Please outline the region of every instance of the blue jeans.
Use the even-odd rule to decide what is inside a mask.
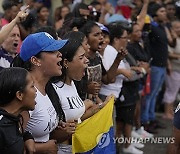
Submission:
[[[161,89],[163,83],[165,79],[166,72],[166,68],[164,67],[160,67],[152,66],[151,69],[151,90],[150,94],[148,94],[145,98],[145,102],[142,107],[141,116],[141,122],[144,124],[150,121],[156,120],[155,119],[155,112],[156,98],[158,94]]]

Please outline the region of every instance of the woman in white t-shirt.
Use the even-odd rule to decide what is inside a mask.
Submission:
[[[30,73],[33,79],[37,92],[37,96],[35,100],[36,102],[35,108],[33,111],[27,112],[23,114],[24,120],[27,124],[26,130],[32,133],[33,136],[36,143],[35,145],[35,149],[37,153],[46,153],[57,154],[57,146],[55,140],[50,140],[50,133],[58,127],[59,120],[62,116],[62,114],[57,112],[56,108],[45,89],[48,82],[51,77],[60,75],[62,74],[61,67],[60,63],[62,59],[62,55],[58,50],[64,47],[68,40],[59,40],[61,41],[55,40],[50,34],[43,32],[32,34],[28,36],[23,42],[19,56],[17,56],[12,64],[13,67],[23,67],[27,69]],[[70,127],[73,133],[75,129],[75,123],[69,123],[74,127]],[[66,132],[62,132],[64,133],[67,137]]]
[[[93,102],[89,100],[82,101],[78,94],[73,80],[78,81],[80,81],[85,74],[85,72],[88,66],[88,62],[89,62],[85,55],[85,46],[87,46],[87,41],[85,35],[81,32],[70,32],[64,36],[63,39],[68,39],[68,41],[67,45],[63,48],[61,50],[62,55],[63,59],[63,63],[62,74],[58,80],[57,78],[57,82],[54,82],[54,87],[57,92],[59,96],[62,108],[65,114],[66,120],[76,120],[80,123],[83,120],[91,116],[95,113],[99,111],[105,105],[107,101],[107,99],[105,103],[99,102],[97,100],[97,104],[93,104]],[[72,153],[71,146],[69,141],[66,141],[61,144],[60,143],[58,153],[61,154],[65,153],[68,154]]]

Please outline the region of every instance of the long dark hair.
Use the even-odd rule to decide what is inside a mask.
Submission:
[[[23,92],[24,91],[27,84],[27,82],[26,78],[28,74],[28,71],[22,68],[16,67],[12,68],[6,68],[1,71],[0,72],[0,106],[5,106],[11,102],[16,96],[16,92],[19,91]]]

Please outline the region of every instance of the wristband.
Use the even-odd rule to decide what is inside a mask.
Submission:
[[[99,109],[102,109],[103,103],[102,102],[97,105],[99,105]]]
[[[141,70],[144,75],[147,73],[145,69],[142,67]]]
[[[23,133],[23,138],[24,142],[27,140],[31,139],[35,140],[34,139],[31,133],[27,131]]]

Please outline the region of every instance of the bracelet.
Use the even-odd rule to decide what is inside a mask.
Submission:
[[[24,142],[30,139],[34,140],[33,136],[32,135],[29,131],[27,131],[23,133],[23,138]]]
[[[102,102],[97,105],[99,105],[99,109],[102,109],[103,103]]]
[[[145,69],[142,67],[141,70],[144,75],[147,73]]]

